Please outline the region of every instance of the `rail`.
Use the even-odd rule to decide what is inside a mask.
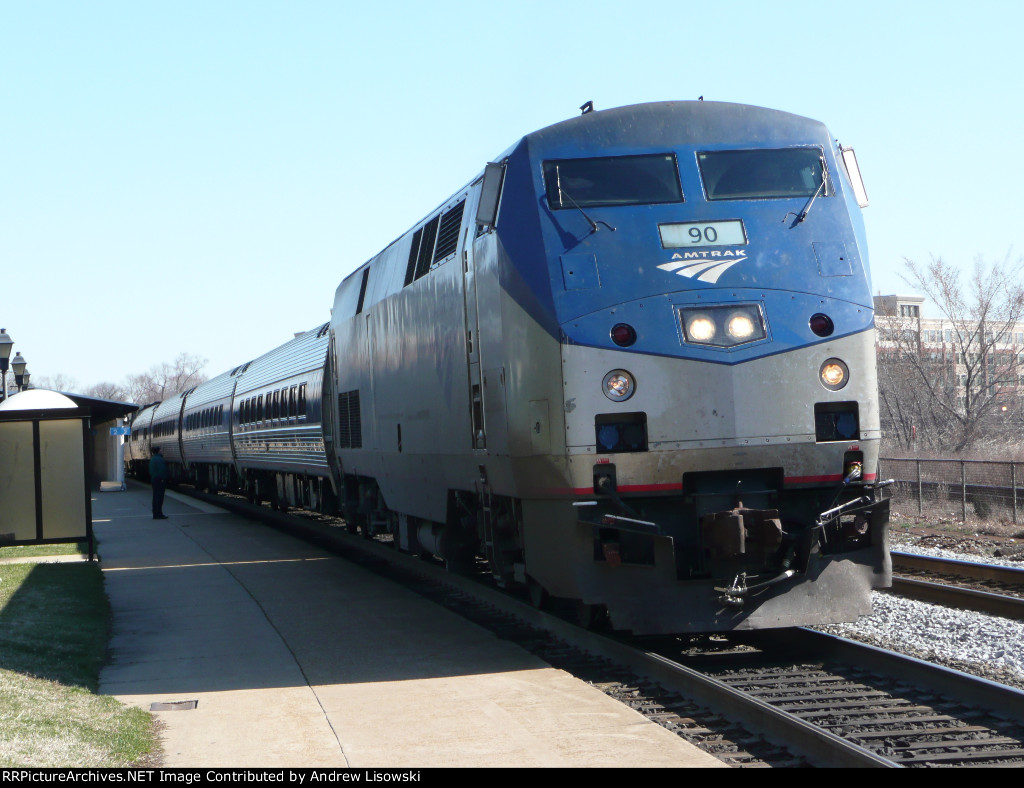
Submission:
[[[927,602],[1024,621],[1024,569],[948,559],[893,551],[892,560],[894,573],[892,590],[900,595]]]

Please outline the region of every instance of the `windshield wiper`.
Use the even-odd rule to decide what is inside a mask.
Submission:
[[[617,229],[602,220],[595,222],[579,205],[568,192],[564,190],[561,184],[560,168],[556,165],[555,169],[556,173],[556,180],[560,205],[563,201],[563,197],[568,199],[572,206],[576,208],[589,224],[591,228],[591,232],[597,232],[599,229],[598,224],[602,224],[613,232]]]
[[[792,226],[795,226],[806,219],[817,197],[822,194],[827,182],[826,170],[823,157],[820,162],[822,176],[820,185],[799,214],[791,211],[786,214],[782,220],[783,224],[791,214],[797,217]]]

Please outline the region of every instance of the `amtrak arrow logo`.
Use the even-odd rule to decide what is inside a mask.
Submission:
[[[720,276],[736,264],[747,259],[746,252],[742,250],[706,251],[673,253],[672,261],[656,267],[671,273],[709,283],[716,283]]]

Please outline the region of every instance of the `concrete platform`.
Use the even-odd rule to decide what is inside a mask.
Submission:
[[[164,509],[169,520],[151,519],[148,490],[129,487],[128,491],[94,494],[93,515],[107,590],[113,609],[112,663],[101,673],[101,692],[147,709],[154,703],[196,702],[194,710],[160,710],[165,767],[718,767],[722,763],[600,692],[447,610],[317,548],[209,505],[169,493]]]

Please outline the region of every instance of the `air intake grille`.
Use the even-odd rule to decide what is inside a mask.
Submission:
[[[338,448],[362,448],[361,431],[360,398],[358,389],[349,392],[339,393],[338,398],[339,409]]]
[[[442,216],[434,255],[433,262],[439,262],[455,252],[457,248],[465,202],[464,200]]]
[[[404,283],[406,287],[415,280],[416,265],[422,234],[422,227],[415,232],[413,237],[409,256],[406,274]]]
[[[423,227],[423,235],[420,247],[415,273],[415,278],[418,279],[426,274],[429,270],[439,225],[440,216],[436,216]]]

